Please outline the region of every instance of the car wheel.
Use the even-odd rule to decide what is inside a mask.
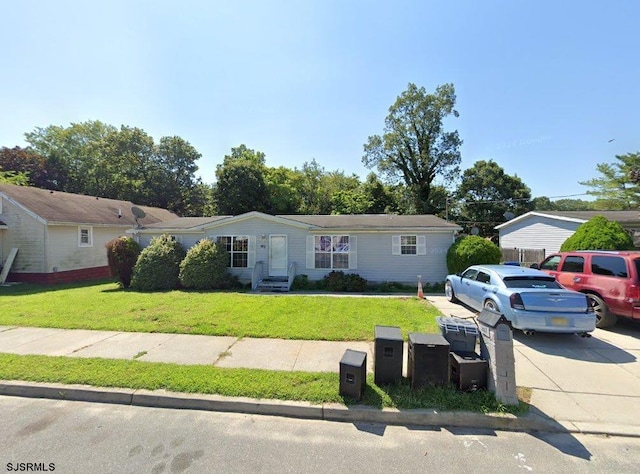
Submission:
[[[445,296],[447,300],[448,301],[452,303],[456,303],[459,301],[458,300],[455,295],[452,285],[450,281],[446,281],[445,284]]]
[[[498,313],[500,312],[497,305],[493,300],[487,299],[484,303],[484,308]]]
[[[593,309],[596,316],[596,328],[605,328],[610,327],[616,324],[617,320],[616,316],[610,312],[605,302],[598,295],[592,294],[587,294],[588,299]]]

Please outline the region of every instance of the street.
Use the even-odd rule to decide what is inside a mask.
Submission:
[[[70,473],[109,473],[250,472],[341,472],[394,473],[433,470],[437,472],[636,472],[640,461],[640,439],[631,438],[561,434],[534,434],[467,429],[390,426],[369,423],[355,424],[238,414],[165,409],[0,396],[2,427],[0,431],[0,472],[30,471]]]

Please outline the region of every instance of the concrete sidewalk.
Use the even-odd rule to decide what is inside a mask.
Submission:
[[[595,330],[593,338],[587,339],[572,335],[538,334],[532,338],[515,333],[516,385],[532,388],[531,413],[522,417],[460,413],[440,413],[433,410],[381,410],[362,407],[346,407],[334,404],[321,406],[302,403],[169,393],[161,391],[120,390],[7,381],[0,383],[0,394],[102,401],[134,404],[234,411],[348,421],[371,421],[398,424],[447,425],[497,429],[539,430],[640,436],[640,411],[636,409],[640,398],[640,329],[621,326],[609,331]],[[220,367],[237,367],[292,371],[338,372],[340,359],[347,348],[368,352],[368,371],[373,372],[373,342],[339,342],[262,339],[189,335],[10,327],[0,327],[0,352],[20,354],[36,354],[75,357],[98,357],[184,364],[205,364]],[[427,295],[427,299],[445,315],[467,317],[473,314],[462,306],[449,304],[444,297]]]

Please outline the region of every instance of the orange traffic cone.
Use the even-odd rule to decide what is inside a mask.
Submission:
[[[424,297],[423,289],[422,286],[421,277],[419,274],[418,279],[417,296],[419,299],[423,299]]]

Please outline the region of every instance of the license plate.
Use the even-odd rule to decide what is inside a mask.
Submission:
[[[553,317],[555,318],[551,318],[551,322],[553,326],[567,326],[568,324],[568,322],[567,318],[557,317]]]

